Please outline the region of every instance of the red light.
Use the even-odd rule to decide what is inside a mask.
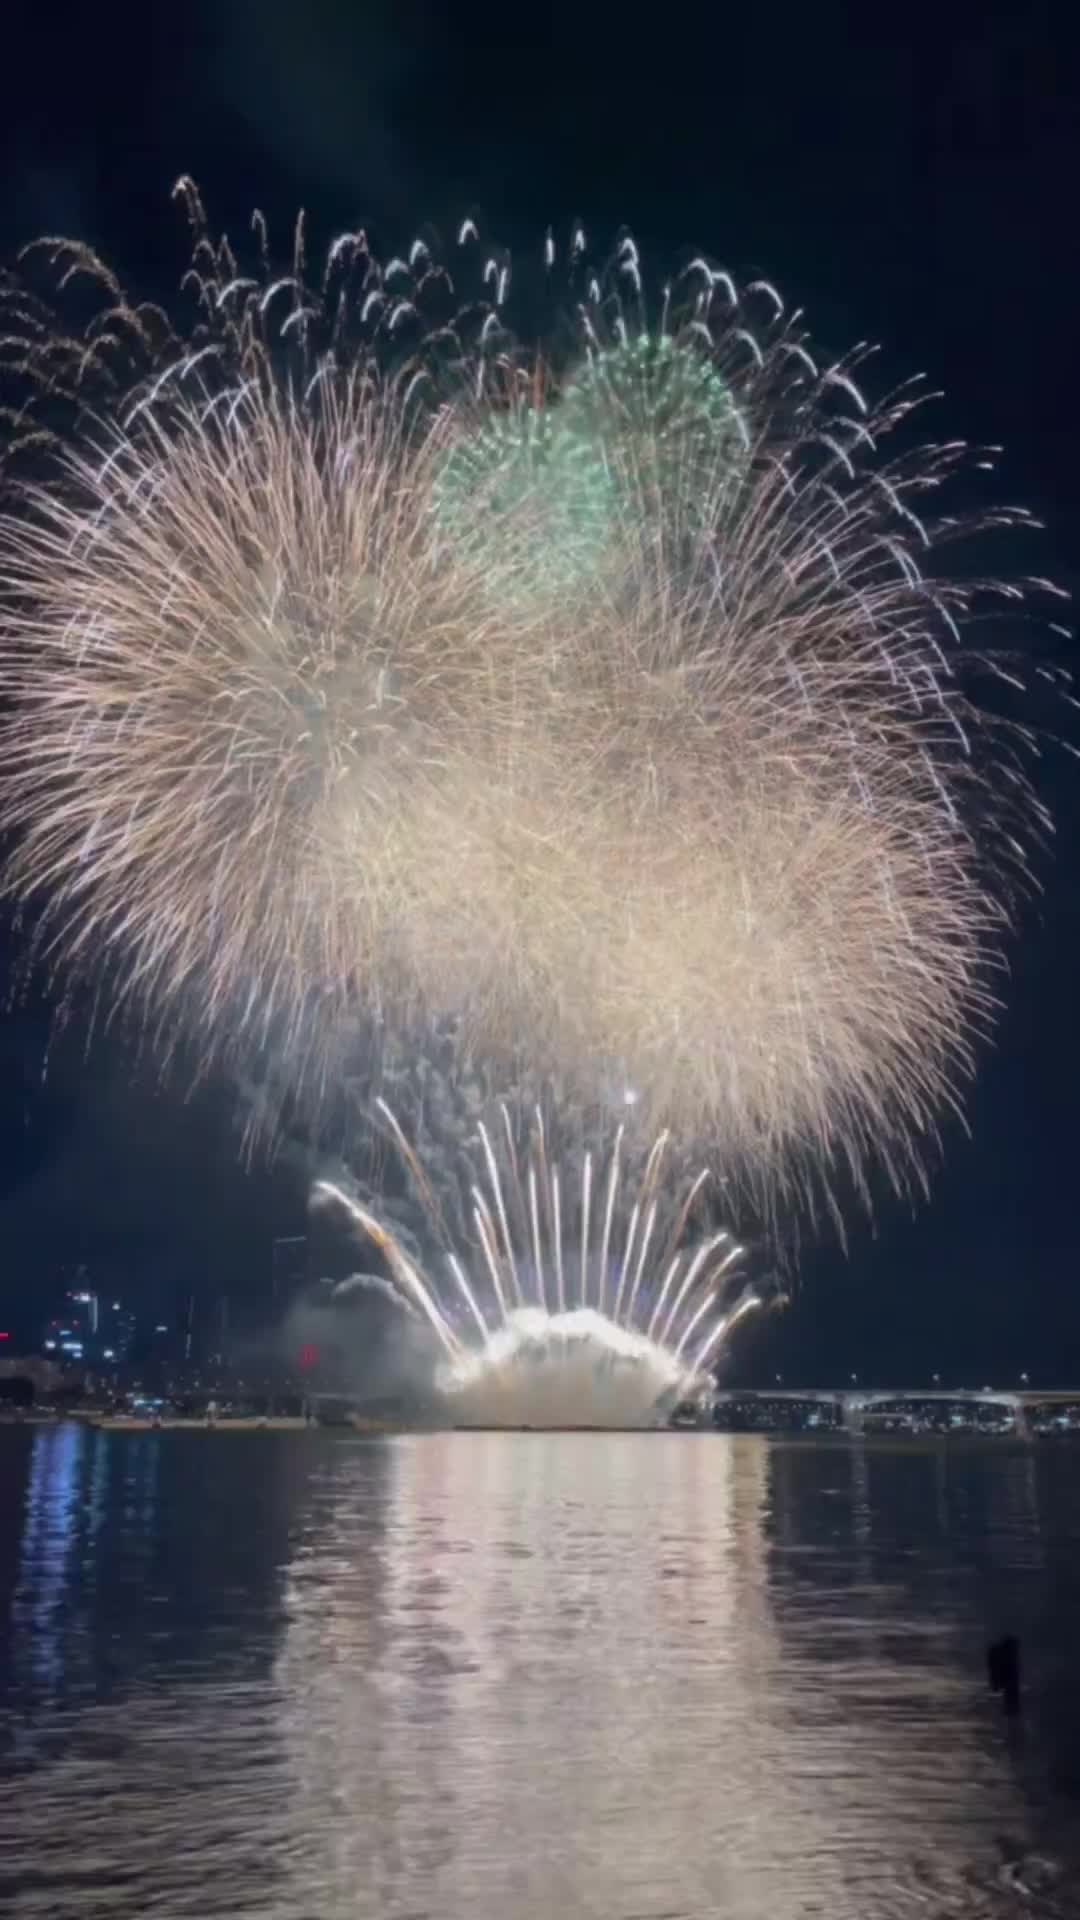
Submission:
[[[319,1351],[316,1345],[308,1343],[302,1346],[299,1352],[298,1361],[301,1370],[309,1370],[317,1365],[319,1358]]]
[[[0,1331],[0,1340],[6,1340],[10,1338],[10,1333],[6,1331]]]

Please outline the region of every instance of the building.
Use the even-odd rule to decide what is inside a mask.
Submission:
[[[44,1353],[57,1364],[68,1367],[83,1366],[95,1355],[99,1331],[99,1304],[97,1295],[90,1286],[87,1267],[79,1266],[75,1270],[61,1298],[59,1311],[47,1324],[43,1340]]]
[[[98,1300],[98,1334],[92,1358],[100,1364],[113,1365],[119,1368],[128,1363],[132,1355],[136,1333],[136,1318],[119,1300],[115,1299]]]
[[[309,1244],[306,1234],[275,1238],[272,1251],[271,1282],[272,1310],[276,1319],[282,1316],[308,1286],[310,1275]]]
[[[99,1294],[91,1283],[89,1269],[79,1265],[62,1295],[59,1312],[50,1319],[45,1329],[42,1345],[46,1357],[55,1364],[70,1368],[120,1368],[130,1359],[136,1332],[135,1317],[117,1297]]]

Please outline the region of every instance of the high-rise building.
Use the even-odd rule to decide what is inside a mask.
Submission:
[[[97,1294],[90,1288],[88,1272],[85,1266],[78,1266],[70,1277],[73,1284],[67,1285],[62,1296],[59,1313],[50,1320],[46,1328],[43,1343],[45,1352],[62,1365],[83,1364],[94,1355],[99,1329],[99,1304]]]
[[[277,1237],[273,1243],[271,1277],[272,1306],[275,1316],[281,1316],[307,1286],[309,1279],[309,1251],[307,1235]]]
[[[134,1344],[136,1329],[135,1316],[125,1308],[119,1299],[104,1299],[98,1298],[98,1334],[94,1350],[94,1358],[101,1363],[120,1367],[130,1359]]]
[[[100,1294],[92,1285],[88,1267],[78,1266],[73,1274],[65,1273],[61,1277],[72,1282],[64,1287],[58,1311],[46,1325],[43,1341],[45,1354],[59,1365],[120,1367],[130,1358],[135,1334],[135,1316],[114,1296]]]

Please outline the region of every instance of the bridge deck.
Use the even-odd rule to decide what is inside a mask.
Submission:
[[[716,1390],[715,1398],[719,1403],[740,1400],[807,1402],[872,1404],[926,1402],[1009,1404],[1034,1407],[1057,1403],[1080,1404],[1080,1386],[1074,1388],[1036,1389],[988,1388],[984,1389],[908,1388],[729,1388]]]

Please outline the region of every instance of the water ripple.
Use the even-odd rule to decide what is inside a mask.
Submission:
[[[465,1434],[360,1442],[315,1435],[98,1435],[73,1427],[0,1432],[0,1773],[0,1910],[31,1920],[213,1920],[218,1914],[276,1920],[712,1920],[1015,1920],[1080,1914],[1070,1816],[1078,1775],[1070,1639],[1080,1578],[1080,1504],[1066,1451],[784,1444],[753,1436]],[[1010,1728],[984,1690],[982,1647],[1004,1623],[1024,1633],[1029,1701],[1021,1729]]]

